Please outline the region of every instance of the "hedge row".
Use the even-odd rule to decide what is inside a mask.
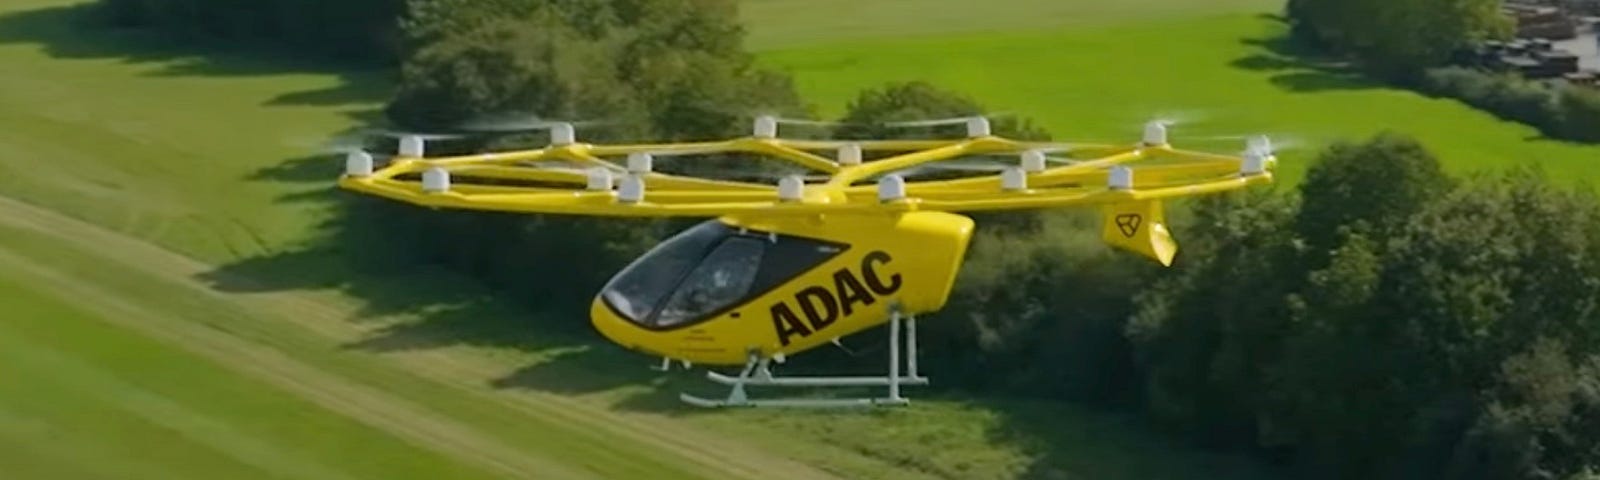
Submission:
[[[1526,80],[1515,75],[1488,73],[1462,67],[1448,67],[1427,71],[1421,88],[1423,92],[1432,95],[1458,99],[1472,106],[1489,112],[1501,118],[1534,126],[1550,138],[1586,142],[1600,142],[1600,90]]]

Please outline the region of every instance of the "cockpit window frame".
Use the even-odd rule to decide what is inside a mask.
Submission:
[[[636,319],[620,310],[605,293],[612,291],[610,282],[601,292],[601,302],[614,314],[636,327],[655,332],[666,332],[692,328],[725,315],[749,304],[752,300],[765,296],[793,279],[811,272],[831,262],[851,249],[851,244],[813,237],[754,230],[711,219],[724,227],[724,235],[710,243],[695,255],[692,266],[677,276],[661,298],[643,318]],[[738,237],[758,239],[766,243],[751,286],[744,296],[733,302],[684,321],[664,326],[658,324],[657,319],[669,302],[713,252],[721,248],[725,242]],[[810,265],[773,265],[777,262],[792,261],[785,258],[768,256],[775,244],[784,241],[795,241],[804,242],[819,250],[828,249],[827,254],[807,259]],[[766,275],[769,269],[787,270],[787,274],[776,278]]]

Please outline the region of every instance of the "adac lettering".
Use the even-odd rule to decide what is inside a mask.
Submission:
[[[831,285],[815,285],[806,287],[797,292],[792,302],[784,301],[771,305],[771,315],[777,335],[781,343],[786,346],[790,344],[793,336],[808,337],[827,328],[844,316],[852,315],[858,307],[874,305],[880,297],[892,294],[901,289],[903,281],[899,273],[886,274],[879,270],[893,258],[883,251],[874,251],[862,257],[859,276],[849,268],[841,268],[833,273]]]

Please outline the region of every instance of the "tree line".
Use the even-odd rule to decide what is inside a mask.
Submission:
[[[1177,205],[1172,220],[1184,248],[1170,270],[1107,248],[1100,242],[1094,213],[1067,211],[985,214],[948,309],[923,324],[924,364],[955,389],[991,395],[1030,396],[1140,411],[1184,437],[1219,447],[1251,450],[1311,478],[1595,479],[1600,457],[1600,203],[1588,189],[1559,189],[1531,168],[1464,178],[1447,177],[1426,147],[1396,132],[1334,145],[1321,154],[1298,187],[1219,195]],[[590,139],[683,140],[741,134],[752,111],[807,114],[810,110],[785,76],[758,68],[744,49],[735,0],[408,0],[399,11],[366,10],[371,26],[391,22],[399,83],[385,113],[405,128],[439,128],[492,112],[519,111],[550,118],[607,121],[583,132]],[[582,317],[591,296],[617,269],[688,222],[596,219],[426,210],[351,195],[343,205],[344,222],[384,239],[383,258],[415,258],[460,272],[553,318]],[[854,123],[981,114],[984,105],[970,96],[911,81],[862,90],[841,118]],[[101,0],[107,5],[140,5],[138,15],[242,14],[243,3],[169,0]],[[1345,47],[1368,56],[1393,51],[1406,58],[1433,58],[1440,50],[1383,44],[1408,41],[1397,34]],[[997,134],[1049,140],[1050,133],[1022,117],[996,123]],[[901,134],[854,125],[815,133],[847,139]],[[1341,10],[1347,29],[1376,10]],[[1337,43],[1359,35],[1352,31],[1324,38]],[[1441,35],[1480,27],[1439,26]],[[1296,0],[1290,8],[1317,8],[1313,0]],[[1345,1],[1369,9],[1392,2]]]

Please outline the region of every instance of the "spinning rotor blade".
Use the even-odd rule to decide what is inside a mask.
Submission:
[[[1200,110],[1168,110],[1149,115],[1151,121],[1159,122],[1169,127],[1178,126],[1191,126],[1208,120],[1211,116],[1208,112]]]
[[[846,126],[851,124],[844,122],[807,119],[790,118],[773,116],[768,116],[781,124],[826,127]]]
[[[460,123],[459,128],[469,131],[498,133],[517,132],[544,131],[562,126],[581,127],[615,124],[611,121],[597,120],[574,121],[545,119],[535,115],[527,114],[499,114],[483,116]]]
[[[1221,135],[1194,137],[1198,140],[1215,141],[1231,141],[1244,142],[1247,146],[1242,150],[1246,153],[1256,152],[1274,155],[1282,152],[1298,150],[1305,147],[1309,142],[1297,135],[1270,135],[1259,134],[1255,135]]]
[[[876,124],[880,126],[893,127],[924,127],[954,125],[963,125],[975,118],[993,119],[1013,116],[1015,114],[1008,112],[1001,112],[997,113],[980,113],[966,116],[931,119],[885,122]]]
[[[447,140],[463,138],[468,135],[453,133],[417,132],[378,128],[367,128],[334,137],[325,146],[340,148],[352,145],[366,145],[372,138],[381,138],[392,141],[410,137],[420,139],[424,141]]]

